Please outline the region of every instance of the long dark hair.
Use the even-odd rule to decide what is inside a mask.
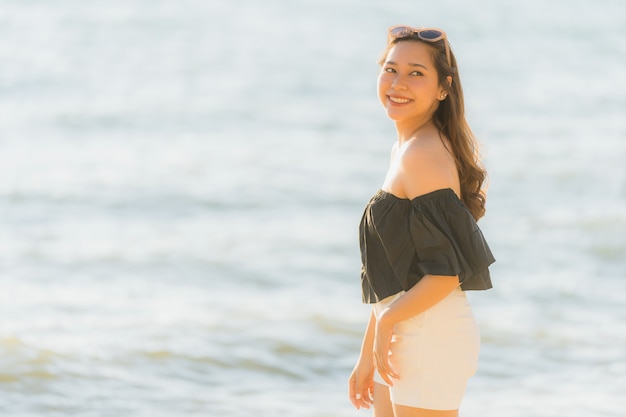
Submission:
[[[477,220],[485,214],[485,193],[483,189],[483,184],[486,179],[486,171],[481,164],[478,143],[469,126],[465,117],[464,98],[456,60],[452,50],[450,50],[451,66],[447,63],[445,39],[435,42],[428,42],[421,40],[416,34],[395,39],[388,44],[379,61],[380,66],[384,63],[391,48],[399,42],[406,41],[414,41],[423,43],[431,48],[431,55],[438,74],[439,83],[448,95],[440,104],[433,116],[433,121],[443,135],[448,139],[460,178],[461,194],[461,199],[472,215]],[[447,77],[451,77],[452,83],[447,82]]]

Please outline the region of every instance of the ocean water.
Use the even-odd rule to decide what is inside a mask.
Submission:
[[[443,27],[447,32],[460,64],[469,121],[480,140],[490,179],[487,215],[480,223],[498,261],[492,268],[494,290],[470,293],[483,338],[479,373],[472,379],[461,410],[461,416],[624,417],[626,406],[626,163],[626,5],[620,0],[427,2],[240,0],[142,0],[82,1],[4,0],[0,4],[0,414],[4,416],[107,416],[344,417],[370,414],[352,409],[347,397],[347,379],[357,356],[369,309],[360,302],[357,226],[364,204],[381,184],[395,132],[375,99],[376,59],[384,46],[386,27],[399,23]]]

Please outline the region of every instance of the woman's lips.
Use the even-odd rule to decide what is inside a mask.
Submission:
[[[394,96],[387,96],[390,101],[395,104],[406,104],[410,102],[411,100],[407,98]]]

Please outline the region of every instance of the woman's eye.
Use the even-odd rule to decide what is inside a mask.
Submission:
[[[423,73],[419,71],[414,71],[410,74],[412,75],[421,76],[423,76]]]
[[[391,68],[387,68],[386,67],[385,72],[391,73],[395,73],[395,69]]]

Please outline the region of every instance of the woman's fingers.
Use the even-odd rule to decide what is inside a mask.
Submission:
[[[393,386],[393,379],[399,379],[399,375],[393,370],[388,361],[388,357],[382,358],[377,356],[376,360],[378,373],[382,378],[389,386]]]
[[[388,372],[384,371],[379,371],[379,373],[382,378],[389,386],[393,386],[393,382]]]
[[[383,360],[377,356],[376,361],[376,366],[378,373],[381,377],[389,386],[393,386],[393,384],[389,377],[388,372],[387,366]]]
[[[359,408],[364,408],[369,409],[373,401],[371,394],[368,388],[366,388],[361,392],[356,394],[356,398],[358,402],[359,406]]]
[[[387,325],[381,321],[377,322],[374,346],[374,350],[376,366],[380,375],[388,385],[393,386],[393,378],[397,379],[397,374],[391,367],[389,363],[390,347],[393,336],[393,326]]]
[[[368,392],[362,393],[364,394],[357,393],[353,399],[351,397],[351,401],[353,405],[356,409],[364,408],[369,409],[372,403],[372,400]]]
[[[373,401],[373,387],[374,385],[373,378],[370,379],[365,382],[364,380],[361,388],[361,392],[360,399],[362,403],[364,408],[368,408],[372,405]]]
[[[369,409],[373,401],[369,387],[364,384],[356,389],[358,389],[356,396],[358,402],[359,408],[364,408]]]
[[[359,409],[361,405],[361,394],[359,390],[357,381],[357,377],[356,373],[353,373],[350,378],[349,383],[349,396],[350,400],[355,408]]]
[[[349,396],[350,400],[354,407],[358,409],[363,408],[369,409],[372,403],[371,389],[365,381],[359,381],[358,375],[354,374],[350,377],[349,384]],[[369,385],[373,385],[373,382]]]

